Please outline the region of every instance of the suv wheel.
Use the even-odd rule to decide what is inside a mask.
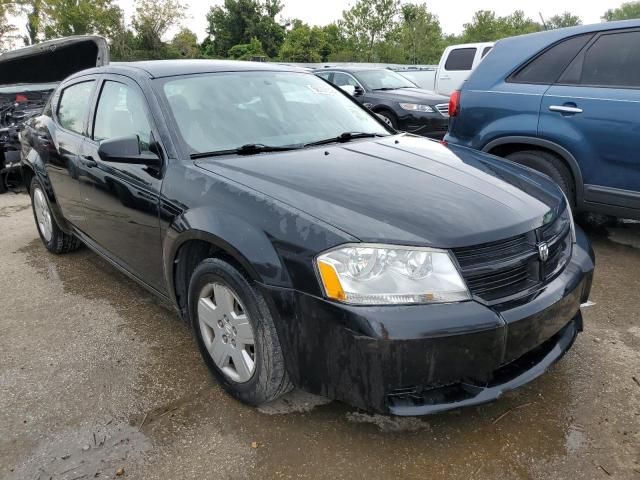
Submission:
[[[274,400],[292,388],[286,371],[284,359],[272,316],[263,297],[235,267],[220,259],[204,259],[193,272],[189,287],[189,314],[200,351],[207,366],[226,391],[236,398],[248,404],[258,405]]]
[[[81,242],[74,235],[65,233],[61,230],[52,214],[43,188],[35,176],[31,181],[30,190],[34,217],[40,238],[45,246],[50,252],[58,254],[66,253],[77,250],[81,246]]]
[[[385,110],[381,110],[377,112],[376,113],[376,114],[383,122],[389,126],[394,129],[397,129],[397,120],[395,116],[392,112]]]
[[[559,185],[567,197],[572,207],[575,205],[575,188],[572,175],[562,161],[558,157],[551,153],[538,150],[526,150],[512,153],[505,157],[514,162],[531,168],[547,175]]]

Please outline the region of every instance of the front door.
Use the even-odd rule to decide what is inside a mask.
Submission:
[[[142,151],[149,151],[154,140],[153,129],[146,100],[139,86],[134,82],[119,76],[106,76],[101,84],[99,97],[94,116],[93,128],[83,147],[82,158],[86,171],[81,186],[85,211],[84,233],[115,260],[136,276],[161,292],[165,293],[158,209],[162,176],[161,170],[143,165],[106,162],[99,156],[100,141],[137,134]]]
[[[539,127],[539,135],[566,146],[571,146],[571,152],[579,163],[584,183],[584,197],[586,201],[636,209],[640,209],[640,47],[640,30],[626,30],[603,33],[593,38],[567,68],[557,83],[548,89],[541,104]]]

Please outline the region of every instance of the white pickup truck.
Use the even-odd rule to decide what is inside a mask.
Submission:
[[[429,67],[398,69],[396,71],[410,80],[421,88],[433,91],[441,95],[448,96],[455,90],[459,89],[462,84],[485,56],[494,46],[493,42],[454,45],[447,47],[443,53],[437,67]]]

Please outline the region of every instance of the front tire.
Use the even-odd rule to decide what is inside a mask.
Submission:
[[[189,287],[189,313],[196,340],[202,356],[207,366],[217,380],[229,394],[245,403],[256,406],[274,400],[292,388],[286,369],[283,355],[272,316],[264,298],[235,267],[222,260],[210,258],[202,261],[192,275]]]
[[[539,150],[525,150],[512,153],[506,156],[507,159],[519,164],[526,166],[545,174],[557,183],[564,192],[572,207],[575,206],[575,187],[572,175],[563,162],[555,155],[551,153]]]
[[[82,244],[74,235],[68,234],[61,230],[51,212],[44,189],[35,176],[31,181],[30,192],[34,217],[40,238],[48,251],[57,254],[67,253],[77,250]]]

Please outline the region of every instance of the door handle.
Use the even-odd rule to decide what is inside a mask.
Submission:
[[[550,111],[554,112],[558,112],[568,114],[573,114],[582,113],[583,111],[582,109],[574,106],[562,105],[552,105],[548,107]]]
[[[89,168],[96,167],[98,163],[94,160],[92,156],[85,156],[83,155],[79,157],[82,164]]]

